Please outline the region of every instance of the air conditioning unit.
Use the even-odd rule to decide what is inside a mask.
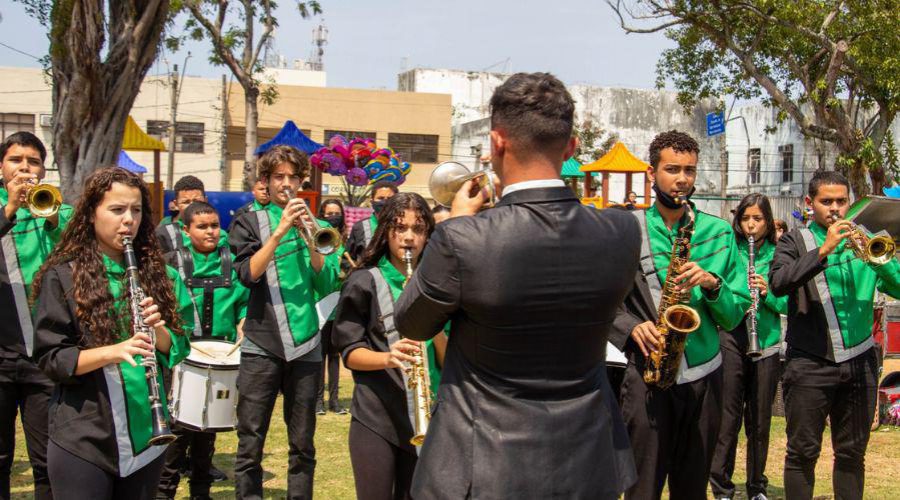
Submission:
[[[48,128],[52,126],[52,115],[48,114],[40,114],[39,117],[39,122],[41,127],[48,127]]]

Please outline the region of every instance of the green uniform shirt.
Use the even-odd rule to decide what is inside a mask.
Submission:
[[[339,271],[338,257],[333,254],[325,257],[322,268],[317,274],[310,264],[310,255],[304,239],[300,236],[296,227],[292,227],[276,248],[273,261],[277,274],[277,281],[291,334],[296,347],[315,337],[319,329],[318,318],[315,307],[317,298],[325,296],[338,289],[339,285],[338,275]],[[271,228],[278,227],[284,210],[273,202],[259,211],[267,214]],[[330,227],[327,222],[318,221],[320,226]]]
[[[231,287],[221,287],[213,289],[213,312],[214,316],[211,335],[233,342],[236,340],[238,323],[246,316],[249,291],[238,279],[236,270],[232,268]],[[218,248],[207,255],[196,251],[189,242],[188,247],[192,255],[194,269],[193,278],[214,278],[222,275],[222,261],[219,250],[223,245],[221,241]],[[196,311],[197,318],[201,318],[204,305],[204,287],[193,287],[190,291]],[[195,324],[195,335],[200,335],[200,326]],[[223,246],[227,248],[227,242]]]
[[[146,370],[141,364],[141,356],[134,356],[138,366],[132,367],[128,362],[122,362],[115,366],[109,365],[106,370],[117,369],[120,382],[124,390],[124,400],[131,446],[134,456],[147,448],[152,429],[149,401],[149,392],[146,380]],[[189,336],[193,328],[190,296],[183,282],[175,269],[167,266],[167,274],[174,284],[174,290],[180,316],[183,322],[182,330],[179,335],[171,334],[172,344],[168,355],[157,352],[157,364],[171,368],[186,358],[190,352]],[[104,255],[103,259],[110,291],[114,299],[114,310],[119,321],[120,341],[132,337],[131,311],[128,299],[125,267]],[[159,370],[157,377],[160,390],[161,402],[168,419],[168,411],[162,374]]]
[[[781,314],[787,314],[788,304],[788,296],[776,297],[769,291],[764,297],[760,296],[757,314],[757,333],[760,345],[764,357],[778,352],[781,338]],[[764,239],[762,243],[756,251],[754,260],[755,272],[767,279],[768,274],[775,250],[776,245]],[[743,266],[742,268],[749,281],[749,277],[746,273],[749,265],[749,245],[747,240],[740,238],[738,242],[738,248]],[[750,303],[749,288],[746,288],[748,294],[745,298]],[[740,294],[744,289],[739,290]]]
[[[394,302],[398,299],[403,290],[403,286],[406,278],[399,270],[397,270],[385,254],[379,261],[378,267],[385,279],[391,291]],[[440,382],[441,370],[437,362],[436,353],[433,341],[429,339],[425,343],[426,353],[428,358],[429,380],[432,394],[436,394]]]
[[[698,312],[701,322],[699,328],[688,335],[684,355],[678,377],[678,384],[698,380],[715,370],[721,363],[718,326],[727,331],[734,329],[744,317],[749,305],[746,275],[740,271],[738,251],[731,225],[720,218],[695,210],[695,227],[691,240],[690,261],[695,262],[706,271],[722,279],[722,286],[716,296],[710,297],[699,285],[692,289],[689,305]],[[652,275],[657,277],[661,286],[665,281],[670,261],[672,247],[681,223],[676,223],[670,231],[654,204],[644,212],[635,212],[645,231],[645,246],[649,237],[649,250],[655,270],[646,276],[653,290]]]
[[[856,257],[842,242],[827,258],[827,264],[824,274],[843,342],[843,346],[834,345],[835,349],[850,349],[869,340],[872,334],[874,293],[876,289],[893,297],[900,297],[900,265],[896,258],[881,266],[871,266]],[[817,245],[821,246],[826,239],[827,229],[814,222],[808,225]],[[828,309],[828,304],[822,304]]]

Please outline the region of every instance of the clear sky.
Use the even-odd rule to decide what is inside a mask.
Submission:
[[[528,1],[524,0],[457,0],[442,2],[427,0],[360,1],[356,0],[321,0],[325,15],[309,20],[301,20],[292,0],[281,0],[278,15],[280,26],[276,35],[276,49],[290,61],[297,58],[308,59],[312,50],[311,31],[322,18],[329,31],[329,39],[324,58],[329,86],[394,89],[405,58],[407,68],[419,67],[482,70],[494,65],[493,72],[504,69],[502,62],[509,58],[511,71],[550,71],[569,84],[579,83],[652,89],[655,82],[655,65],[661,51],[672,44],[661,35],[626,35],[618,25],[617,19],[603,0]],[[47,54],[46,28],[29,18],[20,4],[6,0],[0,4],[0,43],[38,57]],[[189,46],[192,54],[187,67],[187,75],[210,77],[229,74],[226,68],[212,66],[207,62],[208,44],[204,42]],[[37,61],[0,44],[0,66],[38,66]],[[163,55],[171,62],[182,64],[187,52]],[[154,74],[166,71],[166,65],[158,62],[150,72]]]

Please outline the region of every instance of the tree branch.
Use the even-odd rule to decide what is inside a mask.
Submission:
[[[677,18],[671,21],[649,28],[638,28],[627,25],[621,12],[621,0],[617,0],[615,6],[611,0],[606,0],[606,3],[612,8],[619,20],[620,27],[627,33],[636,33],[640,34],[655,33],[667,29],[671,27],[680,25],[685,23],[685,21]],[[670,16],[653,16],[653,18],[659,18],[668,17]],[[629,12],[629,16],[637,19],[637,16],[631,15]]]
[[[272,3],[268,0],[262,0],[264,15],[264,29],[251,56],[250,64],[248,67],[251,72],[253,68],[258,60],[260,52],[273,31],[275,22],[272,13]],[[248,37],[248,43],[250,40]]]
[[[828,14],[822,24],[819,31],[819,35],[824,36],[826,31],[829,26],[840,12],[844,5],[844,1],[841,1],[836,7],[833,11]]]
[[[194,17],[204,28],[211,39],[215,52],[232,72],[242,86],[246,89],[251,83],[250,79],[240,66],[231,52],[225,45],[222,35],[222,24],[214,25],[203,13],[199,5],[199,0],[189,0],[184,3]],[[224,23],[224,14],[222,10],[222,2],[220,2],[220,7],[219,16],[217,22]]]

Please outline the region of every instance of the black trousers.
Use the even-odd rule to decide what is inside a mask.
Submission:
[[[28,455],[31,463],[34,482],[34,497],[38,499],[48,499],[52,498],[47,468],[48,408],[54,385],[40,370],[34,362],[20,355],[16,358],[0,356],[0,499],[10,499],[10,479],[15,447],[15,427],[17,415],[20,410]]]
[[[321,336],[322,350],[324,362],[319,381],[319,385],[317,395],[317,402],[324,406],[324,399],[325,379],[327,374],[328,383],[328,399],[330,408],[336,408],[339,403],[339,385],[340,357],[339,353],[335,350],[331,340],[333,325],[333,321],[327,321],[321,330]]]
[[[166,456],[162,455],[139,470],[124,478],[120,478],[101,469],[95,465],[61,448],[51,441],[48,446],[49,472],[54,500],[101,500],[105,499],[126,500],[150,500],[154,498],[160,473]]]
[[[836,499],[859,499],[863,497],[865,469],[864,460],[872,422],[877,388],[877,357],[874,349],[838,365],[821,359],[797,356],[790,352],[786,361],[783,385],[787,426],[787,451],[784,470],[785,496],[790,499],[812,499],[815,480],[815,468],[820,452],[826,417],[830,417],[832,444],[834,450],[833,487]]]
[[[237,411],[237,432],[239,441],[235,464],[235,487],[237,499],[261,499],[263,495],[262,478],[262,461],[264,444],[278,393],[284,394],[283,415],[286,424],[289,444],[288,461],[288,499],[312,499],[315,461],[314,435],[316,422],[315,406],[321,362],[287,361],[277,358],[243,353],[238,376],[239,397]]]
[[[735,485],[732,480],[739,432],[743,421],[747,438],[746,471],[746,486],[748,499],[760,494],[766,495],[768,482],[765,472],[768,452],[772,407],[781,373],[781,362],[778,354],[753,362],[746,354],[746,332],[742,330],[735,332],[720,332],[720,338],[723,360],[722,368],[723,374],[722,421],[711,469],[710,480],[713,494],[717,497],[735,497]]]
[[[361,423],[352,418],[349,433],[349,446],[357,496],[357,500],[405,500],[410,498],[410,487],[417,460],[417,456],[390,443]]]
[[[629,361],[621,388],[622,411],[634,455],[639,480],[625,493],[625,499],[660,499],[667,478],[670,498],[683,500],[706,499],[708,478],[721,420],[722,374],[721,367],[697,381],[676,385],[664,390],[646,384],[643,380],[643,367]]]
[[[159,484],[159,494],[172,499],[175,495],[181,478],[180,471],[184,463],[189,460],[188,466],[191,472],[189,483],[191,496],[208,496],[212,480],[210,470],[215,449],[216,433],[202,432],[181,428],[176,423],[171,430],[178,438],[168,446],[165,457],[165,463],[161,473]]]

